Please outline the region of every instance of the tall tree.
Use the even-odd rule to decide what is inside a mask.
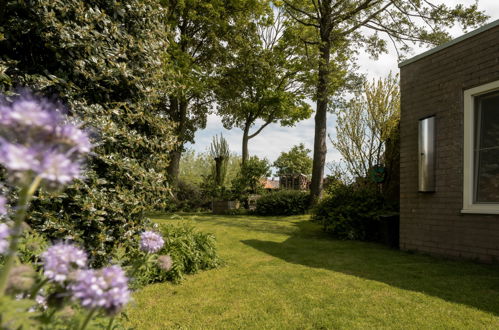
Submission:
[[[346,105],[338,110],[337,115],[336,138],[331,140],[332,144],[340,153],[345,161],[348,172],[355,177],[366,177],[370,169],[375,165],[385,163],[385,153],[388,141],[397,131],[400,114],[400,96],[398,84],[398,77],[391,74],[385,78],[370,82],[366,81],[364,85]]]
[[[277,175],[279,176],[287,174],[301,174],[310,175],[312,171],[312,159],[308,154],[312,151],[304,147],[306,146],[302,143],[294,146],[287,152],[282,152],[275,162],[274,162],[273,166],[277,168]]]
[[[228,48],[232,54],[226,66],[218,70],[219,84],[216,93],[219,115],[221,115],[224,127],[228,129],[238,127],[243,130],[242,145],[242,163],[246,162],[249,156],[248,141],[256,136],[271,123],[279,123],[285,126],[291,126],[301,120],[308,118],[312,112],[311,107],[304,101],[307,95],[298,78],[302,69],[299,57],[295,56],[293,46],[286,30],[289,23],[281,11],[274,10],[247,25],[245,31],[229,42]],[[251,132],[251,128],[256,125],[258,120],[262,121],[260,126]]]
[[[312,47],[318,50],[315,85],[316,108],[313,165],[311,188],[311,203],[315,204],[321,195],[325,161],[326,157],[327,113],[329,105],[336,90],[331,84],[334,71],[331,65],[336,61],[337,51],[343,47],[362,46],[374,56],[385,51],[387,42],[380,36],[385,35],[398,49],[405,50],[413,43],[420,42],[436,45],[451,39],[446,29],[452,27],[457,21],[464,29],[482,24],[488,18],[477,10],[477,4],[466,7],[459,3],[453,8],[433,0],[283,0],[287,14],[302,26],[303,35],[302,39],[304,47]]]
[[[172,32],[168,50],[171,62],[174,67],[173,83],[174,88],[167,96],[165,101],[168,112],[168,118],[176,123],[176,133],[178,137],[178,143],[176,148],[170,152],[170,163],[168,169],[168,174],[173,184],[177,181],[181,155],[187,142],[194,143],[194,135],[197,130],[205,127],[207,118],[213,101],[213,71],[216,65],[221,66],[227,50],[226,43],[237,33],[239,24],[245,24],[253,15],[264,8],[266,1],[262,0],[252,0],[248,1],[236,0],[162,0],[168,11],[167,25]]]

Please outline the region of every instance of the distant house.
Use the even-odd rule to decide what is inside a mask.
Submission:
[[[499,24],[498,20],[400,64],[401,93],[400,150],[400,248],[406,250],[417,250],[429,253],[462,258],[476,259],[489,262],[499,260]]]
[[[280,189],[295,190],[308,190],[310,185],[310,181],[308,177],[304,174],[287,174],[289,175],[284,175],[280,176],[279,180],[280,184],[279,187]]]
[[[270,179],[267,178],[263,180],[262,181],[263,188],[269,191],[279,189],[279,180],[275,178],[272,178]]]

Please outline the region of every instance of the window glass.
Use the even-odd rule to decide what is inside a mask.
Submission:
[[[474,172],[475,181],[474,198],[476,203],[499,203],[499,92],[495,92],[476,97],[475,110],[475,117],[476,129],[474,154],[475,156],[475,174]]]

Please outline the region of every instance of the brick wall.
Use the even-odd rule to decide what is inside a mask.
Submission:
[[[401,108],[400,191],[400,247],[404,250],[413,250],[459,258],[476,259],[487,262],[499,261],[499,215],[461,214],[463,194],[463,90],[494,81],[499,79],[499,26],[490,29],[407,65],[401,67]],[[418,119],[436,114],[436,193],[418,193]]]

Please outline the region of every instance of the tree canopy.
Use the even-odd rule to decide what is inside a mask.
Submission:
[[[349,174],[355,177],[366,177],[370,169],[375,165],[381,165],[385,163],[384,155],[388,141],[397,130],[400,116],[400,97],[398,75],[389,74],[386,78],[365,82],[363,86],[347,104],[338,110],[337,115],[336,138],[331,140],[333,145],[340,153],[345,161]]]
[[[268,2],[263,0],[188,0],[184,1],[168,0],[162,1],[168,12],[166,23],[168,30],[172,32],[168,40],[168,52],[173,70],[170,78],[173,88],[169,90],[165,98],[168,118],[176,123],[175,132],[178,138],[178,143],[176,148],[170,152],[170,164],[168,170],[171,182],[175,184],[178,176],[180,158],[184,148],[184,144],[188,142],[194,143],[194,136],[196,131],[206,126],[207,115],[211,112],[214,98],[213,93],[216,81],[213,76],[216,67],[222,66],[227,56],[227,42],[240,33],[240,26],[245,24],[261,11],[268,7]]]
[[[293,146],[288,152],[282,152],[275,162],[274,161],[273,166],[277,168],[277,175],[280,176],[288,174],[301,174],[310,175],[312,172],[312,159],[308,154],[312,151],[306,148],[302,142],[301,144]]]
[[[451,7],[433,0],[289,0],[284,0],[279,2],[283,4],[288,16],[303,27],[296,31],[304,49],[312,49],[312,59],[316,67],[315,86],[316,104],[313,167],[311,188],[312,204],[316,203],[322,191],[322,181],[326,156],[327,112],[339,87],[338,73],[344,72],[344,68],[337,70],[334,65],[338,59],[344,60],[344,53],[354,55],[361,47],[375,57],[387,50],[387,41],[382,37],[384,36],[403,52],[415,43],[438,45],[450,39],[447,29],[458,23],[465,29],[482,24],[488,17],[478,10],[476,4],[467,7],[461,4]],[[355,56],[350,56],[350,61],[354,61]]]
[[[229,129],[237,127],[243,130],[242,153],[243,163],[249,158],[248,141],[259,134],[265,127],[272,123],[278,123],[285,126],[292,126],[297,122],[309,117],[312,112],[311,107],[304,101],[307,95],[299,78],[303,68],[298,57],[293,54],[294,47],[293,40],[288,34],[287,28],[290,23],[280,11],[276,10],[258,18],[257,22],[246,25],[245,31],[229,42],[230,56],[226,65],[220,68],[217,73],[219,84],[216,91],[218,110],[225,128]],[[260,126],[250,133],[251,128],[256,125],[258,120],[262,121]]]

